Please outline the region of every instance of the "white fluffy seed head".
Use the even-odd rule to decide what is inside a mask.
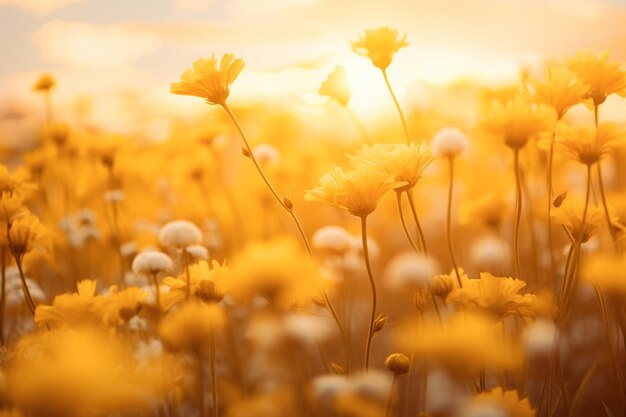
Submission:
[[[136,273],[157,273],[170,270],[173,270],[173,263],[170,257],[162,252],[151,250],[140,252],[135,258],[132,263],[132,270]]]
[[[202,231],[194,224],[185,220],[176,220],[167,223],[162,227],[159,236],[159,241],[165,246],[179,248],[180,250],[192,245],[200,244],[202,240]]]
[[[209,256],[209,251],[205,246],[199,245],[193,245],[189,246],[185,249],[187,253],[191,255],[194,259],[199,260],[208,260]]]
[[[343,227],[330,225],[332,226],[325,226],[317,230],[312,237],[312,244],[313,248],[321,252],[342,255],[346,253],[351,247],[353,238],[349,232]]]
[[[511,251],[508,243],[504,241],[500,238],[495,236],[486,236],[476,241],[471,248],[471,258],[472,260],[480,270],[490,270],[496,267],[507,265],[509,265],[511,260]]]
[[[437,132],[433,138],[432,143],[432,151],[434,155],[444,157],[455,157],[468,151],[469,147],[469,143],[465,134],[460,130],[456,128],[444,128]]]
[[[439,271],[439,267],[437,263],[433,258],[411,252],[407,252],[396,255],[388,264],[384,273],[391,288],[414,290],[428,286],[433,278]]]
[[[547,357],[550,353],[553,347],[556,336],[558,331],[556,326],[553,321],[546,319],[537,319],[527,327],[525,335],[525,348],[528,356],[534,356]]]

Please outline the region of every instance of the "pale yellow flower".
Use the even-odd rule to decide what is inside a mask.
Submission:
[[[585,126],[576,126],[572,127],[564,125],[560,125],[557,130],[556,145],[565,151],[582,164],[591,166],[599,161],[618,146],[623,144],[626,137],[626,131],[615,123],[607,122],[599,125],[597,129],[593,125]]]
[[[618,62],[610,61],[608,52],[603,52],[596,54],[589,51],[579,51],[574,57],[569,60],[569,68],[576,74],[580,81],[590,88],[584,97],[593,101],[594,106],[598,106],[604,102],[608,96],[615,93],[623,97],[626,93],[626,73]]]
[[[396,52],[403,47],[409,46],[406,40],[406,34],[399,39],[397,30],[386,27],[382,27],[374,30],[366,30],[365,35],[360,37],[358,41],[352,42],[352,47],[353,51],[360,55],[369,57],[374,65],[381,70],[385,70],[390,64]]]
[[[209,104],[218,104],[223,105],[230,94],[230,88],[232,84],[244,68],[244,61],[241,59],[235,59],[233,54],[224,54],[218,68],[218,62],[214,55],[208,59],[201,58],[195,61],[192,69],[187,69],[181,77],[181,81],[176,83],[171,83],[171,92],[174,94],[195,96],[206,99]]]
[[[566,68],[557,66],[546,67],[544,80],[532,79],[530,82],[531,89],[530,94],[534,103],[547,105],[551,107],[556,111],[558,119],[561,119],[566,112],[573,106],[582,102],[590,87],[582,83],[576,76],[576,74]]]
[[[325,81],[321,85],[319,89],[319,94],[323,96],[327,96],[335,100],[343,106],[347,106],[352,94],[345,67],[341,66],[337,66],[327,77]]]

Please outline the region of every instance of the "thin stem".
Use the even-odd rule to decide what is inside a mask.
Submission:
[[[25,299],[30,310],[34,317],[35,313],[36,307],[29,290],[27,284],[26,279],[24,274],[21,260],[19,256],[14,255],[14,259],[15,259],[19,274]]]
[[[548,199],[547,222],[548,230],[547,241],[550,264],[550,269],[554,275],[554,263],[555,263],[553,250],[552,228],[551,214],[554,191],[553,186],[553,171],[554,149],[555,145],[556,129],[555,129],[552,134],[550,146],[547,173],[547,189]]]
[[[448,159],[449,165],[449,179],[448,200],[447,205],[446,226],[448,249],[450,257],[457,280],[460,288],[462,288],[462,283],[456,259],[454,252],[454,248],[452,238],[451,224],[452,212],[453,187],[454,177],[454,157],[450,156]]]
[[[155,291],[156,305],[159,312],[161,311],[160,291],[160,287],[158,278],[156,272],[151,272],[150,274],[154,285],[155,287]]]
[[[184,248],[182,254],[182,259],[184,266],[186,282],[186,300],[190,300],[192,294],[191,293],[191,286],[189,262],[189,255],[187,252],[186,248]]]
[[[399,103],[394,93],[389,81],[386,71],[386,69],[382,69],[383,76],[386,84],[400,117],[405,135],[407,143],[411,142],[410,138],[407,124],[401,108]]]
[[[363,216],[361,219],[361,228],[363,252],[370,285],[372,294],[372,305],[365,351],[364,366],[366,371],[368,370],[370,358],[371,344],[374,332],[374,323],[376,315],[377,301],[377,295],[376,286],[371,267],[370,262],[367,238],[367,216]]]
[[[52,100],[50,89],[44,93],[45,106],[46,110],[46,121],[48,125],[52,122],[53,117],[53,113]]]
[[[0,252],[1,260],[0,259],[1,267],[1,282],[0,305],[0,347],[4,347],[4,325],[6,302],[6,248],[3,246]]]
[[[615,248],[617,245],[616,236],[612,226],[611,218],[604,188],[602,172],[601,165],[601,161],[598,161],[597,166],[597,171],[599,187],[603,208],[605,215],[610,234],[612,238]]]
[[[522,188],[519,167],[519,149],[514,149],[514,170],[516,187],[515,208],[514,230],[513,245],[515,268],[515,278],[521,278],[521,268],[519,244],[519,238],[522,209]]]
[[[212,390],[213,410],[213,417],[218,417],[219,413],[218,394],[217,384],[216,367],[215,339],[215,335],[211,335],[209,343],[209,353],[210,359],[211,379]]]
[[[280,197],[275,189],[263,171],[252,150],[245,134],[238,120],[227,104],[225,102],[221,104],[235,125],[241,137],[249,157],[252,161],[257,171],[275,199],[289,214],[294,222],[303,241],[309,254],[312,255],[312,251],[306,235],[300,222],[293,210],[293,207]]]
[[[205,383],[204,379],[204,355],[202,351],[202,347],[197,349],[198,371],[198,394],[199,396],[198,401],[198,405],[200,413],[200,417],[206,417],[206,407],[204,395],[204,387]]]
[[[344,352],[346,359],[346,372],[349,376],[351,374],[352,362],[352,351],[350,339],[344,328],[334,307],[327,292],[324,291],[325,300],[327,307],[338,327],[344,348]]]
[[[616,380],[618,380],[625,393],[626,391],[626,387],[623,375],[618,363],[615,352],[613,349],[613,339],[611,333],[611,328],[609,323],[609,319],[605,301],[601,290],[598,286],[594,285],[594,289],[597,296],[599,305],[601,310],[603,321],[605,331],[613,370],[615,375]]]
[[[416,227],[419,239],[421,243],[421,246],[424,252],[424,254],[428,254],[427,247],[425,237],[418,217],[413,196],[413,191],[411,189],[405,191],[407,196],[413,217]]]
[[[403,212],[402,203],[401,199],[402,193],[401,191],[396,191],[396,196],[398,212],[401,222],[403,230],[410,244],[416,253],[420,253],[420,251],[412,237],[407,227]]]
[[[371,139],[364,126],[360,120],[356,115],[352,109],[347,105],[342,105],[352,122],[356,127],[359,131],[365,143],[372,144]]]
[[[394,395],[396,390],[397,384],[398,375],[394,373],[390,390],[387,400],[386,405],[386,411],[385,413],[386,417],[393,417],[395,413],[394,412],[394,404],[395,400]]]

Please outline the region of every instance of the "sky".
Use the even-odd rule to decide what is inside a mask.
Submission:
[[[195,100],[171,95],[168,88],[196,58],[231,52],[246,60],[246,67],[231,93],[232,100],[241,102],[265,99],[298,100],[307,103],[319,103],[317,87],[336,65],[345,65],[354,90],[353,105],[358,113],[366,115],[376,107],[371,105],[386,94],[380,75],[366,59],[352,53],[349,43],[366,29],[389,26],[407,34],[408,47],[399,51],[388,73],[404,104],[414,99],[415,85],[438,85],[469,78],[485,83],[497,83],[515,79],[521,67],[538,69],[545,60],[565,58],[580,49],[608,50],[615,59],[626,59],[626,0],[395,0],[381,1],[359,0],[0,0],[0,113],[13,107],[35,111],[41,107],[40,99],[30,88],[41,72],[52,72],[58,81],[54,104],[68,115],[88,105],[93,119],[116,130],[137,123],[136,112],[157,122],[171,115],[193,115],[203,110]]]

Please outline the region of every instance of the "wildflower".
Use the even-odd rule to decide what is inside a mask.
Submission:
[[[212,336],[219,330],[225,327],[226,323],[226,317],[222,307],[216,304],[206,304],[199,301],[190,301],[182,304],[174,311],[166,316],[161,322],[159,326],[159,333],[165,347],[170,350],[177,351],[181,350],[186,351],[191,351],[195,349],[200,349],[206,346]]]
[[[543,81],[533,79],[530,84],[532,88],[530,94],[532,101],[539,105],[544,104],[554,109],[560,121],[566,112],[573,106],[581,102],[589,90],[589,86],[582,83],[576,76],[576,74],[564,67],[552,67],[546,68]]]
[[[229,291],[237,299],[243,302],[250,302],[255,295],[261,296],[268,300],[271,306],[280,309],[287,309],[308,304],[313,298],[323,294],[324,283],[310,257],[299,249],[298,245],[292,239],[284,238],[277,238],[267,242],[252,243],[243,250],[238,257],[234,258],[230,268],[232,275]]]
[[[228,269],[214,260],[211,269],[206,261],[202,260],[201,261],[189,267],[189,282],[190,288],[189,292],[192,297],[194,296],[200,300],[206,302],[220,302],[226,291],[229,278]],[[182,275],[176,278],[172,277],[165,278],[163,283],[171,289],[164,296],[164,309],[167,310],[186,299],[188,293],[187,286],[188,286],[186,277]]]
[[[477,394],[471,401],[469,405],[464,409],[461,415],[464,417],[474,417],[492,415],[496,416],[505,415],[508,417],[536,417],[535,411],[527,398],[520,399],[518,392],[514,390],[509,391],[505,391],[500,387],[496,387],[490,391]]]
[[[305,201],[322,201],[347,210],[351,214],[362,218],[367,216],[375,210],[380,199],[386,192],[397,187],[406,185],[406,183],[395,181],[394,177],[371,167],[362,165],[345,173],[340,167],[335,167],[331,172],[324,175],[319,180],[320,186],[305,192]]]
[[[323,96],[327,96],[335,100],[340,104],[346,107],[351,97],[351,91],[346,72],[345,67],[341,66],[337,66],[328,76],[324,82],[321,85],[319,89],[319,94]]]
[[[324,253],[334,254],[341,257],[351,249],[353,241],[352,235],[344,228],[339,226],[324,226],[316,231],[313,235],[311,243],[313,248]]]
[[[365,145],[356,155],[350,158],[357,164],[363,164],[375,167],[383,172],[393,176],[396,182],[405,182],[406,184],[398,188],[397,191],[402,191],[410,189],[414,187],[432,160],[430,153],[424,148],[419,146],[414,143],[408,144],[378,144],[371,146]]]
[[[208,59],[201,58],[195,61],[192,69],[187,69],[181,77],[181,81],[176,83],[171,83],[171,93],[175,94],[195,96],[206,99],[209,104],[215,104],[224,105],[229,95],[231,85],[239,75],[244,67],[244,61],[241,59],[235,59],[233,54],[223,54],[218,68],[218,62],[214,55]]]
[[[457,128],[444,128],[437,132],[433,138],[432,145],[433,154],[437,156],[452,158],[467,152],[469,145],[467,137]]]
[[[579,51],[574,57],[569,60],[568,66],[589,89],[584,98],[592,100],[594,106],[596,107],[603,103],[609,95],[615,93],[623,97],[626,93],[626,71],[623,70],[618,62],[609,61],[608,51],[596,54],[589,51]]]
[[[544,318],[536,320],[527,327],[524,336],[526,354],[532,357],[547,357],[552,351],[554,347],[554,342],[556,338],[558,330],[554,322]]]
[[[13,255],[16,259],[20,259],[27,253],[36,248],[43,249],[47,243],[47,230],[34,215],[24,215],[19,217],[11,223],[8,234],[9,247]]]
[[[409,46],[406,40],[406,33],[402,38],[398,39],[398,31],[387,27],[383,27],[373,30],[366,30],[365,35],[360,37],[358,41],[352,42],[352,47],[353,51],[360,55],[369,57],[375,67],[384,70],[389,66],[396,52],[403,47]]]
[[[493,134],[501,138],[507,146],[515,150],[522,149],[531,138],[535,137],[543,132],[547,132],[552,130],[556,117],[555,111],[551,108],[542,104],[534,106],[527,101],[518,96],[504,104],[499,102],[493,102],[492,105],[483,122],[487,130]]]
[[[456,285],[457,280],[456,278],[455,271],[453,271],[449,274],[440,274],[435,276],[430,283],[430,290],[434,295],[444,299],[452,292]],[[461,282],[466,276],[462,268],[459,268],[459,272],[461,276]]]
[[[202,239],[202,231],[194,224],[185,220],[176,220],[168,223],[163,226],[159,234],[159,240],[164,246],[173,247],[179,249],[184,249],[189,246],[201,243]]]
[[[552,217],[556,223],[561,224],[565,227],[574,240],[580,243],[587,242],[597,228],[602,225],[604,216],[600,208],[590,205],[587,206],[585,222],[583,227],[583,214],[585,210],[585,203],[581,198],[571,197],[565,199],[562,205],[552,210]]]
[[[56,82],[54,78],[51,74],[46,74],[41,75],[40,77],[33,86],[33,90],[41,92],[47,92],[51,90],[56,86]]]
[[[580,163],[589,166],[599,162],[605,155],[609,153],[617,146],[622,145],[626,136],[626,131],[614,123],[608,122],[600,124],[597,128],[594,126],[582,126],[570,127],[563,125],[559,126],[557,133],[557,146],[564,150]]]
[[[408,372],[410,368],[409,358],[405,355],[399,353],[395,353],[388,356],[385,360],[385,365],[390,371],[396,375],[404,374]]]
[[[110,326],[116,326],[127,322],[139,313],[147,298],[147,293],[141,289],[136,287],[129,287],[119,291],[116,286],[110,287],[109,294],[105,299],[104,308],[104,323]]]
[[[527,285],[524,281],[507,277],[496,277],[489,273],[480,273],[480,279],[467,279],[463,280],[463,287],[455,289],[447,298],[446,301],[468,308],[477,308],[500,319],[513,315],[524,317],[534,316],[534,311],[532,307],[536,297],[530,294],[518,294]]]
[[[398,288],[415,290],[428,287],[439,268],[436,260],[430,257],[412,252],[406,252],[394,256],[389,262],[386,268],[385,275],[390,286]]]
[[[443,325],[439,321],[432,319],[406,322],[404,326],[399,326],[398,333],[400,343],[405,349],[413,351],[419,355],[425,355],[436,364],[452,371],[470,374],[482,368],[507,369],[517,368],[521,363],[521,352],[515,343],[511,340],[504,338],[500,324],[484,315],[457,313],[448,318]]]
[[[56,296],[50,306],[38,305],[35,314],[35,322],[39,325],[46,325],[53,328],[58,328],[66,326],[73,327],[88,324],[98,324],[102,322],[103,306],[104,298],[95,295],[96,285],[96,281],[90,280],[84,280],[77,283],[77,292],[72,294],[63,294]]]
[[[154,250],[149,250],[139,253],[133,260],[132,265],[132,269],[135,273],[152,274],[156,274],[173,269],[173,262],[169,256],[161,252]]]

